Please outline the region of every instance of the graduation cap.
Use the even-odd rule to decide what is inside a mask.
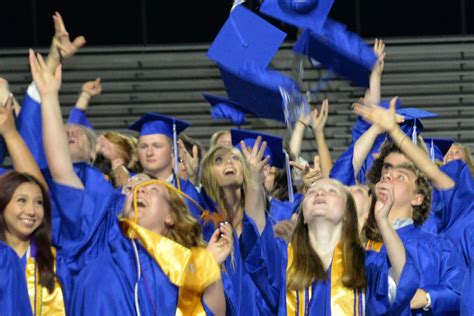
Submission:
[[[258,136],[261,136],[262,140],[266,142],[267,146],[264,152],[264,156],[270,156],[269,165],[282,169],[286,167],[288,183],[289,200],[293,203],[294,197],[291,174],[291,171],[289,163],[289,157],[283,147],[283,138],[263,133],[237,129],[231,129],[231,137],[233,146],[234,146],[241,150],[240,142],[243,141],[247,147],[253,147]]]
[[[454,142],[454,141],[450,139],[428,138],[424,138],[425,144],[427,145],[430,155],[431,160],[433,161],[438,160],[443,161],[444,157],[449,150],[449,149]]]
[[[83,126],[88,128],[93,129],[93,127],[88,119],[85,111],[77,108],[73,107],[69,115],[68,119],[67,124],[74,124]]]
[[[203,95],[212,107],[211,112],[211,117],[214,119],[226,119],[231,120],[233,124],[237,125],[241,125],[245,123],[245,113],[249,112],[244,106],[238,103],[232,101],[226,98],[203,93]]]
[[[210,47],[207,54],[210,59],[230,70],[237,71],[243,68],[247,63],[252,62],[262,69],[266,69],[282,43],[287,34],[285,33],[243,6],[239,5],[233,10]]]
[[[138,131],[140,136],[159,134],[169,137],[173,140],[174,160],[174,169],[176,176],[178,173],[178,156],[177,135],[179,134],[192,124],[185,121],[181,120],[175,118],[154,113],[145,113],[140,119],[130,125],[129,129],[133,130]]]
[[[417,137],[419,133],[423,130],[423,126],[420,120],[423,119],[438,117],[439,115],[428,111],[416,108],[402,108],[397,110],[397,113],[405,117],[405,122],[401,123],[401,128],[407,135],[412,137],[412,142],[417,145]]]
[[[260,8],[260,12],[274,18],[301,29],[308,29],[316,34],[320,33],[323,26],[326,20],[330,10],[333,4],[333,0],[265,0]]]
[[[324,24],[320,33],[312,33],[310,29],[306,29],[299,37],[293,48],[294,51],[300,54],[306,55],[320,62],[323,66],[340,75],[358,86],[369,87],[369,77],[377,58],[372,48],[361,38],[358,35],[347,30],[346,26],[328,18]]]
[[[219,68],[227,92],[231,100],[241,105],[246,109],[248,113],[251,113],[257,117],[270,119],[286,123],[285,116],[284,100],[282,94],[282,90],[287,91],[300,90],[298,84],[292,79],[279,72],[270,70],[263,70],[253,64],[248,64],[238,72],[234,72],[221,66]]]

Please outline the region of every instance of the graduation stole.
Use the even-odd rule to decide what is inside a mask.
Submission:
[[[30,302],[35,316],[50,316],[65,315],[65,311],[63,295],[60,285],[56,278],[53,293],[49,293],[48,289],[39,284],[39,272],[35,257],[31,254],[27,259],[25,272]],[[53,247],[51,248],[54,259],[54,272],[56,269],[56,251]]]
[[[342,248],[339,243],[335,248],[331,265],[331,274],[330,278],[331,282],[331,298],[330,302],[332,315],[364,315],[364,298],[365,295],[364,290],[347,288],[343,285],[342,280],[344,273],[342,253]],[[312,285],[302,290],[296,291],[287,291],[286,298],[287,312],[287,316],[304,316],[309,315],[309,306],[312,296]],[[293,248],[291,243],[288,248],[288,257],[287,272],[293,261]]]
[[[380,252],[381,249],[383,245],[383,242],[374,241],[372,240],[368,240],[366,243],[366,247],[365,245],[366,250],[372,250],[370,251]]]
[[[183,246],[163,236],[150,231],[140,226],[133,221],[128,219],[121,219],[120,221],[123,233],[129,238],[139,240],[147,252],[155,261],[160,267],[163,272],[175,286],[179,287],[179,292],[178,305],[176,313],[177,316],[202,316],[207,315],[201,301],[201,297],[206,287],[220,279],[221,275],[220,269],[211,253],[203,248],[194,247],[190,249]]]

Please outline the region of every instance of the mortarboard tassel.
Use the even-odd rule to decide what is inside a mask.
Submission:
[[[431,161],[433,161],[434,163],[435,159],[435,155],[434,142],[432,138],[431,142],[430,155]]]
[[[413,144],[417,145],[417,131],[416,120],[415,118],[414,123],[412,135],[412,140]]]
[[[239,38],[243,47],[248,47],[249,45],[247,41],[245,41],[234,20],[231,15],[230,19],[229,19],[236,33],[236,34]]]
[[[292,180],[292,176],[289,161],[289,157],[288,153],[284,150],[283,150],[285,157],[285,161],[287,177],[288,192],[289,198],[289,202],[292,203],[294,202],[294,194]]]
[[[173,144],[174,164],[174,171],[178,186],[178,190],[179,188],[179,165],[178,166],[179,158],[178,160],[177,136],[175,120],[173,118],[173,127],[172,125],[173,132],[172,130],[173,136]]]

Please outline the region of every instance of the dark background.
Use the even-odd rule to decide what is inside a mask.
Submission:
[[[228,16],[232,0],[187,0],[183,1],[149,0],[74,0],[11,0],[2,2],[0,24],[1,34],[0,47],[27,47],[48,46],[53,32],[52,13],[57,10],[61,13],[71,36],[85,35],[89,46],[128,45],[148,45],[182,43],[210,43],[213,39]],[[379,0],[336,0],[329,16],[347,25],[352,30],[367,38],[382,37],[445,36],[474,34],[474,1],[466,0],[399,0],[395,1]],[[294,38],[295,32],[289,27],[276,23],[289,33],[289,39]]]

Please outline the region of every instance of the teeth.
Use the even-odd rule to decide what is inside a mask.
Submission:
[[[32,219],[20,219],[21,221],[27,224],[33,224],[35,221]]]

